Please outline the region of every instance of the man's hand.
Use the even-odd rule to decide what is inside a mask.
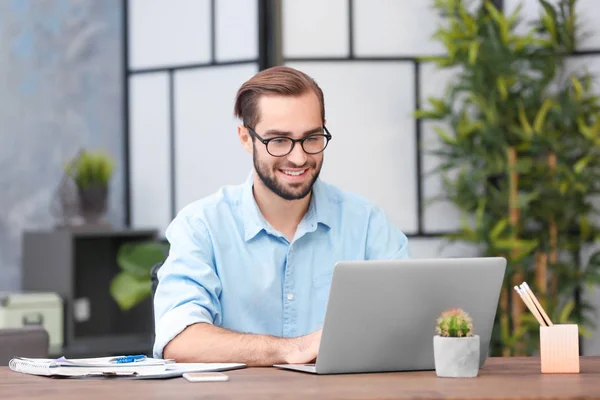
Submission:
[[[293,363],[310,363],[315,361],[318,353],[321,337],[321,330],[297,338],[286,338],[263,335],[237,333],[206,323],[198,323],[189,326],[166,345],[163,352],[164,358],[173,359],[178,362],[221,363],[235,362],[244,363],[250,366],[270,366],[274,364]]]
[[[290,347],[288,352],[285,357],[285,362],[289,364],[306,364],[315,362],[318,354],[322,334],[322,330],[319,330],[310,334],[296,338],[290,340],[289,345]]]

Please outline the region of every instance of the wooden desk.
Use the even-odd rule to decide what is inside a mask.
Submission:
[[[481,370],[478,378],[464,379],[437,378],[434,371],[372,374],[320,376],[271,368],[250,368],[227,372],[231,379],[227,382],[191,383],[181,378],[165,380],[145,380],[129,381],[56,379],[33,376],[12,372],[6,367],[0,367],[0,400],[29,399],[58,399],[65,400],[98,399],[114,400],[121,399],[198,399],[202,398],[221,399],[308,399],[313,400],[330,398],[345,399],[406,399],[410,398],[435,399],[465,398],[472,399],[600,399],[600,357],[581,357],[581,373],[576,375],[541,375],[538,358],[491,358]]]

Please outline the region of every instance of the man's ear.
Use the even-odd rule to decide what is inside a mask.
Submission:
[[[253,149],[252,138],[249,133],[248,129],[244,126],[239,124],[238,129],[238,136],[242,145],[247,152],[252,153]]]

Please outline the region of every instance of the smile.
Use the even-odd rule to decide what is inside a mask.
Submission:
[[[302,169],[304,170],[280,170],[285,174],[291,176],[299,176],[305,173],[306,171],[306,169]]]

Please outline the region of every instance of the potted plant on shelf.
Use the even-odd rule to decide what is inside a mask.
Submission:
[[[433,340],[435,368],[437,376],[442,377],[460,377],[469,378],[478,376],[480,357],[480,337],[474,334],[471,317],[463,310],[458,308],[454,308],[443,312],[437,320],[436,333]]]
[[[79,213],[87,223],[95,224],[99,224],[107,211],[107,207],[109,190],[109,183],[113,173],[114,167],[113,159],[107,154],[101,151],[92,152],[83,150],[66,168],[66,172],[74,182],[77,190],[78,205]]]

